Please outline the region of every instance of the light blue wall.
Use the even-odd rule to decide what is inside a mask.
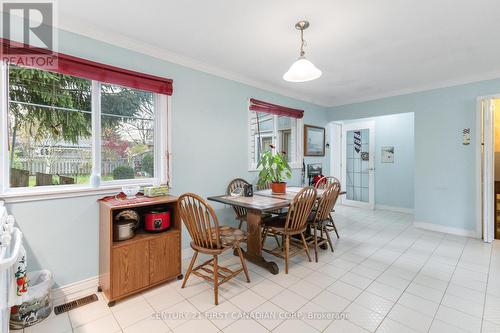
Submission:
[[[414,157],[414,118],[413,113],[405,113],[374,118],[376,131],[375,138],[375,204],[396,207],[414,209],[414,170],[415,166]],[[381,150],[383,146],[394,146],[394,163],[382,163],[381,154]]]
[[[413,113],[405,113],[368,118],[362,120],[373,120],[375,124],[375,151],[373,152],[375,160],[375,204],[392,207],[414,209],[414,203],[414,117]],[[382,163],[381,158],[381,150],[383,146],[394,146],[395,153],[394,163]]]
[[[205,197],[223,193],[228,182],[235,177],[243,177],[249,180],[255,180],[257,174],[248,172],[247,149],[247,99],[251,97],[305,110],[304,123],[326,127],[326,109],[232,81],[224,79],[70,33],[60,31],[59,48],[61,52],[116,66],[167,77],[174,79],[174,93],[172,99],[173,193],[195,192]],[[28,249],[30,269],[46,268],[54,272],[57,285],[63,285],[96,276],[98,272],[98,213],[97,196],[11,204],[7,207],[16,217],[25,237],[25,244]],[[232,210],[217,206],[217,211],[223,223],[234,223]],[[295,170],[291,184],[300,184],[300,170]],[[327,158],[307,158],[306,162],[324,162],[326,168]],[[184,233],[183,246],[187,248],[189,241],[188,236]]]
[[[500,79],[496,79],[457,86],[444,88],[330,108],[328,118],[334,120],[353,119],[409,112],[413,112],[415,119],[415,220],[434,224],[441,226],[476,231],[476,192],[475,153],[479,146],[475,139],[476,97],[500,92]],[[462,145],[462,128],[471,128],[472,143],[467,146]]]

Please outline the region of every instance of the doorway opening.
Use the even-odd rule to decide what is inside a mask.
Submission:
[[[330,122],[329,127],[330,159],[330,175],[339,179],[345,194],[341,196],[341,204],[346,205],[371,209],[380,209],[413,214],[414,202],[414,113],[399,113],[372,117],[368,118],[352,119]]]

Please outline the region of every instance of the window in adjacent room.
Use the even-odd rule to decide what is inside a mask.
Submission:
[[[298,137],[301,132],[298,128],[302,126],[302,121],[295,118],[267,113],[263,112],[249,111],[249,167],[251,170],[256,169],[258,163],[263,152],[271,149],[271,145],[275,146],[277,150],[285,153],[288,161],[292,168],[300,168],[301,166],[299,147],[300,138]]]

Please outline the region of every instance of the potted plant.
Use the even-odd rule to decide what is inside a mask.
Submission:
[[[275,147],[271,145],[269,146],[273,149],[263,152],[257,168],[263,167],[259,174],[259,178],[258,182],[259,186],[264,186],[269,183],[271,183],[271,188],[273,193],[282,194],[286,193],[286,184],[285,179],[292,177],[291,169],[286,159],[285,153],[273,152]]]

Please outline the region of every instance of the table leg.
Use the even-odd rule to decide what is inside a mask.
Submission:
[[[247,251],[243,251],[243,255],[248,261],[268,270],[273,274],[279,274],[279,268],[275,262],[267,261],[265,259],[262,255],[261,232],[262,212],[257,210],[247,210],[247,230],[248,234],[247,243]]]

